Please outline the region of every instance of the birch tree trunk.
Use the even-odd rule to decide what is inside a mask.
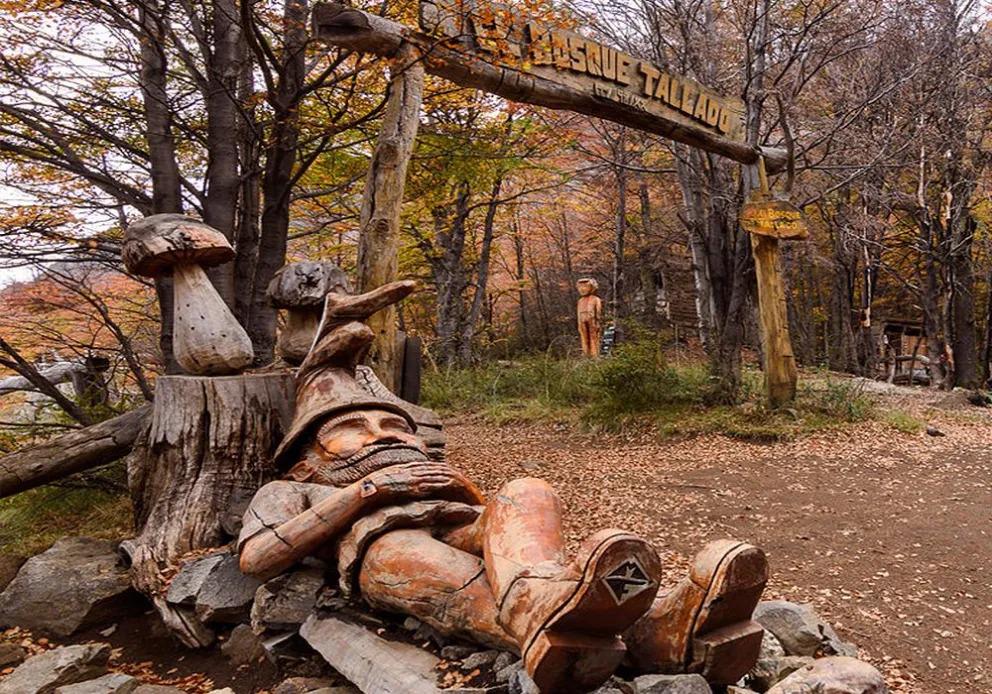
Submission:
[[[360,234],[358,254],[359,291],[366,292],[397,279],[400,219],[407,170],[418,129],[424,82],[424,69],[417,53],[408,45],[400,49],[393,66],[384,121],[372,158],[366,182],[360,219]],[[393,392],[397,392],[402,354],[397,352],[396,308],[390,307],[371,317],[367,322],[376,335],[369,357],[369,362],[381,382]]]

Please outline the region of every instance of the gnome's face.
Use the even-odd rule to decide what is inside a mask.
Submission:
[[[319,426],[315,433],[311,444],[304,449],[304,459],[289,472],[291,478],[339,486],[360,480],[372,471],[398,464],[427,460],[426,446],[402,416],[385,410],[370,409],[353,411],[333,416]]]

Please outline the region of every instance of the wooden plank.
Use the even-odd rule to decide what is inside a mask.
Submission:
[[[718,95],[688,79],[664,73],[649,63],[571,33],[545,29],[535,23],[500,28],[494,38],[483,22],[477,22],[484,30],[480,38],[476,23],[460,21],[436,15],[427,22],[443,35],[433,36],[385,18],[335,2],[316,5],[312,18],[316,38],[343,48],[392,58],[409,45],[424,55],[424,70],[460,85],[493,93],[514,101],[603,118],[712,152],[751,165],[764,155],[768,169],[773,172],[783,169],[788,155],[783,149],[752,146],[743,141],[742,103]]]
[[[789,335],[786,299],[779,263],[778,239],[772,237],[750,234],[757,280],[760,322],[762,338],[764,374],[767,398],[771,407],[779,407],[794,401],[798,375]]]
[[[365,694],[437,694],[441,691],[436,684],[436,666],[439,660],[428,652],[408,644],[386,641],[365,628],[331,616],[322,618],[313,614],[301,627],[300,634],[329,664]]]

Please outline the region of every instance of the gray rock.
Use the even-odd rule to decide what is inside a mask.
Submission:
[[[138,680],[132,676],[121,673],[109,673],[102,677],[84,682],[59,687],[55,690],[55,694],[133,694],[139,684]]]
[[[500,651],[496,650],[488,650],[474,653],[464,659],[461,665],[461,669],[467,671],[471,671],[477,668],[483,668],[494,663],[500,655]]]
[[[778,600],[759,603],[755,610],[753,618],[777,638],[788,655],[814,656],[819,655],[843,655],[852,657],[857,655],[857,647],[841,640],[832,627],[821,619],[810,605]]]
[[[140,684],[131,694],[186,694],[181,690],[174,687],[164,685],[144,684]]]
[[[131,587],[126,569],[119,562],[116,542],[80,537],[62,538],[46,551],[27,560],[13,580],[0,596],[0,626],[19,626],[32,630],[67,637],[83,628],[119,618],[135,610],[142,604],[138,595]]]
[[[785,651],[778,639],[769,631],[765,629],[763,636],[758,658],[755,664],[746,676],[746,680],[751,684],[756,686],[763,691],[778,681],[777,674],[779,670],[778,660],[786,656]]]
[[[106,666],[111,654],[110,645],[98,643],[60,647],[34,656],[28,659],[0,682],[0,694],[53,694],[58,687],[94,679],[106,673]]]
[[[756,666],[748,676],[748,683],[760,691],[766,691],[770,688],[796,671],[812,663],[814,659],[809,656],[778,656],[764,660],[760,669]]]
[[[0,554],[0,593],[12,582],[19,570],[27,558],[16,555]]]
[[[222,652],[234,665],[238,666],[256,663],[267,657],[267,650],[259,638],[247,624],[241,624],[235,628],[221,647]]]
[[[336,686],[334,687],[329,687],[313,690],[307,694],[362,694],[359,690],[351,686]],[[458,690],[445,690],[449,692]]]
[[[256,592],[262,581],[244,574],[239,569],[239,559],[235,554],[222,555],[222,560],[212,567],[202,581],[196,595],[195,606],[196,615],[203,622],[225,623],[238,624],[247,618]]]
[[[502,668],[494,668],[496,681],[499,683],[509,683],[513,681],[518,671],[519,671],[523,668],[522,660],[517,659]]]
[[[19,645],[8,642],[0,642],[0,669],[18,665],[24,661],[26,657],[26,651]]]
[[[441,649],[440,654],[443,659],[450,661],[460,661],[476,652],[476,648],[468,646],[456,645],[450,645]]]
[[[287,630],[299,627],[314,610],[318,596],[324,584],[323,573],[317,569],[306,569],[282,575],[270,580],[257,589],[251,611],[251,624],[256,630],[263,629]]]
[[[542,694],[526,671],[522,667],[513,674],[508,683],[508,690],[509,694]]]
[[[298,677],[291,677],[281,682],[273,688],[272,694],[307,694],[314,691],[325,690],[332,687],[333,683],[330,679],[322,678]]]
[[[712,694],[712,690],[706,680],[700,675],[696,674],[674,675],[657,675],[653,674],[637,677],[634,681],[638,694]]]
[[[195,606],[197,596],[209,574],[223,562],[226,555],[222,554],[214,554],[185,563],[171,581],[166,597],[167,602],[178,605]]]
[[[493,663],[492,666],[493,671],[498,673],[520,659],[517,656],[510,652],[502,651]]]
[[[770,694],[808,694],[813,691],[819,694],[888,694],[889,691],[880,672],[868,664],[850,657],[828,657],[819,659],[795,672],[767,692]]]

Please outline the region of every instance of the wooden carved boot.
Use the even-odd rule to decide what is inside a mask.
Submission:
[[[631,661],[641,671],[667,674],[700,673],[712,684],[734,684],[749,670],[757,659],[762,638],[762,627],[750,619],[767,581],[767,560],[760,549],[742,542],[720,540],[708,544],[695,558],[688,577],[684,579],[670,591],[658,597],[650,611],[624,635]]]
[[[619,530],[603,530],[586,540],[572,562],[564,562],[560,503],[549,486],[540,480],[524,479],[508,483],[485,510],[484,551],[487,573],[497,601],[499,623],[518,643],[526,669],[543,694],[572,693],[593,690],[609,678],[624,657],[625,648],[618,636],[647,612],[657,592],[661,565],[657,553],[642,539]]]

